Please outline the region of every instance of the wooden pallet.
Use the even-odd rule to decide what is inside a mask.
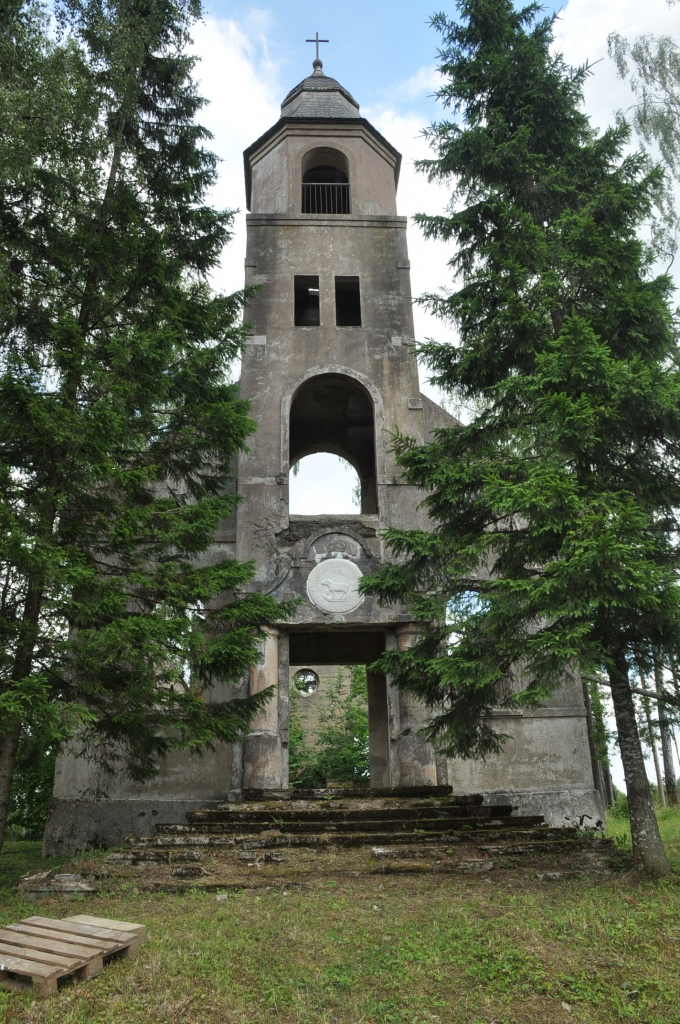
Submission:
[[[127,957],[135,956],[140,944],[146,937],[146,928],[142,925],[82,915],[77,915],[61,920],[33,916],[0,929],[0,986],[7,988],[31,992],[42,999],[56,993],[58,979],[67,976],[87,979],[103,971],[104,961],[116,954]]]

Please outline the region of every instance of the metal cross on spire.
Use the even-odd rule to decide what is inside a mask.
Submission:
[[[311,39],[307,39],[306,42],[316,43],[316,61],[320,61],[319,52],[319,43],[328,43],[329,40],[319,38],[318,29],[315,35],[315,38]]]

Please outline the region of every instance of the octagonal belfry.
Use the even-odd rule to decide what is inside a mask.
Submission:
[[[294,671],[374,662],[385,649],[404,649],[416,636],[407,607],[384,607],[357,592],[360,576],[374,572],[387,557],[382,538],[386,528],[428,528],[419,491],[403,482],[390,447],[390,435],[398,431],[425,442],[433,430],[456,422],[420,391],[416,359],[405,217],[398,216],[396,198],[401,155],[362,115],[352,95],[325,72],[317,59],[313,71],[283,101],[280,120],[246,150],[247,246],[244,283],[259,286],[245,317],[254,326],[244,354],[240,385],[259,427],[238,462],[236,483],[241,500],[236,514],[222,523],[206,559],[229,555],[256,563],[255,587],[280,599],[302,599],[295,617],[268,630],[261,658],[239,690],[221,684],[206,693],[206,700],[220,700],[273,686],[276,695],[253,723],[245,741],[198,756],[176,753],[167,759],[158,778],[143,786],[121,782],[109,788],[109,800],[96,802],[87,794],[97,787],[90,764],[65,753],[58,759],[54,804],[46,834],[45,847],[50,853],[118,842],[127,832],[148,833],[156,821],[181,822],[187,809],[240,799],[244,790],[285,790],[288,786],[288,686]],[[599,819],[603,809],[595,786],[583,692],[579,680],[569,680],[545,707],[502,714],[501,731],[510,737],[502,754],[477,763],[439,757],[420,732],[427,712],[412,696],[398,692],[384,675],[368,671],[370,784],[373,789],[450,786],[455,794],[482,793],[487,803],[511,803],[525,814],[542,814],[552,825]],[[346,516],[289,515],[289,472],[300,459],[317,451],[339,454],[356,469],[360,482],[361,512]]]

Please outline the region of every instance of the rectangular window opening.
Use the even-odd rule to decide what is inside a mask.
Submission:
[[[359,277],[347,277],[335,277],[336,321],[336,325],[342,327],[361,327],[361,309],[360,300]]]
[[[320,326],[319,281],[319,276],[294,276],[294,326],[307,327]]]

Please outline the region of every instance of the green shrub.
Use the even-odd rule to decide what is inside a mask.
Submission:
[[[617,790],[615,801],[608,813],[613,817],[619,819],[629,819],[629,805],[627,796],[623,793]]]

